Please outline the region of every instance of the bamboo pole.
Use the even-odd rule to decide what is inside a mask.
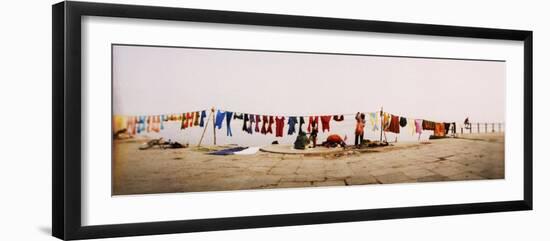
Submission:
[[[203,126],[203,131],[200,139],[198,145],[198,147],[200,147],[206,131],[209,123],[210,121],[211,115],[214,113],[210,112],[208,117],[207,120],[207,121],[204,127]]]
[[[383,124],[383,106],[381,107],[380,116],[380,120],[381,118],[380,123],[380,142],[382,142],[382,139],[383,127],[384,129]]]
[[[213,127],[213,142],[215,146],[216,144],[216,131],[215,120],[215,116],[214,112],[215,110],[213,106],[211,110],[212,115]]]

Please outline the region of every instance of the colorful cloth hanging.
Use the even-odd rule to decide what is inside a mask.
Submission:
[[[225,114],[226,124],[227,132],[227,136],[232,136],[231,126],[230,123],[232,119],[233,112],[226,111]]]
[[[255,121],[255,116],[251,114],[248,114],[249,122],[249,124],[247,128],[247,133],[252,134],[253,134],[253,128]]]
[[[260,132],[259,124],[261,120],[260,115],[255,115],[255,132]]]
[[[261,133],[265,135],[266,133],[267,135],[267,131],[268,117],[264,115],[262,117],[262,124]]]
[[[379,129],[379,113],[377,112],[371,112],[373,113],[369,113],[369,117],[372,128],[372,131],[378,131]]]
[[[318,126],[319,118],[318,116],[311,116],[310,115],[309,120],[307,131],[310,132],[311,132],[312,125],[314,122],[316,126]]]
[[[423,120],[422,125],[422,129],[425,130],[435,130],[435,122],[426,120]]]
[[[219,129],[223,128],[222,127],[222,124],[226,114],[225,112],[218,110],[216,114],[214,125],[216,127]]]
[[[200,127],[204,127],[205,124],[204,119],[206,116],[206,110],[203,110],[201,113],[200,121],[199,125]]]
[[[276,137],[281,137],[283,136],[283,132],[285,117],[284,117],[280,116],[282,117],[277,117],[275,118],[276,132]]]
[[[320,120],[321,118],[322,130],[323,132],[328,131],[330,131],[330,121],[332,118],[333,117],[329,115],[327,116],[321,116]]]
[[[248,114],[243,114],[243,122],[242,129],[243,131],[248,133],[248,129],[247,122],[249,121],[249,117]]]
[[[400,132],[400,118],[398,116],[392,115],[391,116],[390,123],[386,131],[387,131],[399,134]]]
[[[268,124],[267,133],[273,133],[272,126],[274,122],[274,118],[273,116],[269,116],[269,120]]]
[[[298,117],[292,116],[290,118],[289,116],[288,122],[289,123],[287,123],[289,127],[288,130],[287,134],[289,135],[293,135],[296,132],[295,127],[298,121],[297,118]]]
[[[423,120],[421,119],[415,119],[415,130],[417,134],[421,134],[423,129],[422,124],[423,124]]]
[[[435,123],[434,135],[440,137],[445,136],[445,124],[443,123]]]

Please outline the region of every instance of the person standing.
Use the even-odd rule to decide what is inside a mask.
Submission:
[[[357,113],[355,117],[356,121],[355,138],[355,146],[357,147],[361,145],[364,137],[364,130],[366,121],[365,118],[365,114],[363,113],[357,112]]]
[[[312,122],[311,125],[310,140],[312,143],[312,147],[315,148],[317,143],[318,127],[318,122]]]

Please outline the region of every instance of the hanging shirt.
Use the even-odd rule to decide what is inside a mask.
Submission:
[[[273,133],[272,126],[272,125],[274,122],[274,118],[273,116],[269,116],[269,121],[267,131],[267,133]]]
[[[263,115],[262,118],[262,124],[261,133],[265,135],[266,133],[267,135],[267,130],[268,118],[267,116]]]
[[[243,117],[243,114],[241,113],[236,113],[235,111],[234,115],[234,119],[241,119],[242,121]]]
[[[324,132],[326,131],[330,131],[330,121],[332,117],[333,116],[321,116],[322,131]]]
[[[259,124],[261,120],[260,119],[260,115],[256,115],[255,118],[255,132],[260,132]]]
[[[316,126],[318,126],[319,117],[317,116],[311,116],[310,115],[309,120],[307,131],[310,132],[311,132],[311,128],[313,123],[315,123]]]
[[[445,127],[444,123],[435,123],[434,135],[440,137],[445,136]]]
[[[219,110],[218,109],[216,116],[214,125],[219,129],[223,128],[222,127],[222,125],[225,115],[226,115],[225,112],[223,112]]]
[[[182,120],[181,121],[181,129],[186,129],[188,126],[188,124],[186,120],[186,114],[182,114],[178,116],[178,119]]]
[[[254,115],[250,114],[248,115],[249,121],[249,125],[247,129],[247,132],[250,134],[254,133],[253,132],[253,128],[255,120],[255,119]]]
[[[199,126],[199,120],[200,114],[197,110],[194,114],[194,126]]]
[[[227,132],[227,136],[232,136],[232,133],[230,123],[232,119],[233,112],[226,111],[225,113],[226,121]]]
[[[404,117],[400,117],[399,122],[399,123],[401,127],[405,127],[407,124],[407,119]]]
[[[299,124],[299,133],[304,133],[302,125],[303,126],[305,123],[304,117],[300,117]]]
[[[192,112],[188,112],[185,117],[186,117],[187,126],[189,127],[193,127],[194,121],[193,123],[193,119],[194,113]]]
[[[283,136],[283,132],[285,117],[277,117],[275,118],[276,130],[276,137],[281,137]]]
[[[372,131],[376,131],[379,130],[379,123],[378,112],[373,112],[368,114],[370,115],[369,116],[370,122],[372,126]]]
[[[288,130],[287,134],[290,135],[294,134],[296,132],[295,127],[297,123],[298,122],[297,117],[293,116],[291,117],[289,117],[288,122],[289,123],[287,123],[289,127]]]
[[[344,115],[334,115],[333,118],[334,121],[340,122],[344,120]]]
[[[419,119],[415,119],[415,129],[417,134],[421,134],[423,129],[422,125],[423,121],[424,120]]]
[[[204,119],[206,116],[206,112],[204,109],[201,113],[200,121],[199,125],[200,127],[204,127],[205,123],[204,124]]]
[[[451,124],[452,123],[444,123],[445,130],[445,134],[448,134]]]
[[[249,121],[249,117],[248,114],[243,114],[243,119],[244,117],[243,123],[242,130],[246,132],[248,132],[247,122]]]
[[[399,134],[400,132],[400,118],[398,116],[392,115],[391,116],[390,123],[388,128],[387,131]]]
[[[422,125],[422,129],[425,130],[435,130],[435,122],[426,120],[423,120]]]

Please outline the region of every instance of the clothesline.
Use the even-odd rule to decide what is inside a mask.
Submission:
[[[215,109],[223,112],[227,112],[240,113],[252,115],[269,116],[275,116],[294,117],[306,117],[325,116],[354,116],[358,113],[338,114],[308,114],[304,115],[296,114],[297,115],[289,114],[261,114],[248,112],[242,111],[238,111],[222,109]],[[373,113],[378,113],[381,111],[373,111],[369,112],[359,112],[368,114]]]

